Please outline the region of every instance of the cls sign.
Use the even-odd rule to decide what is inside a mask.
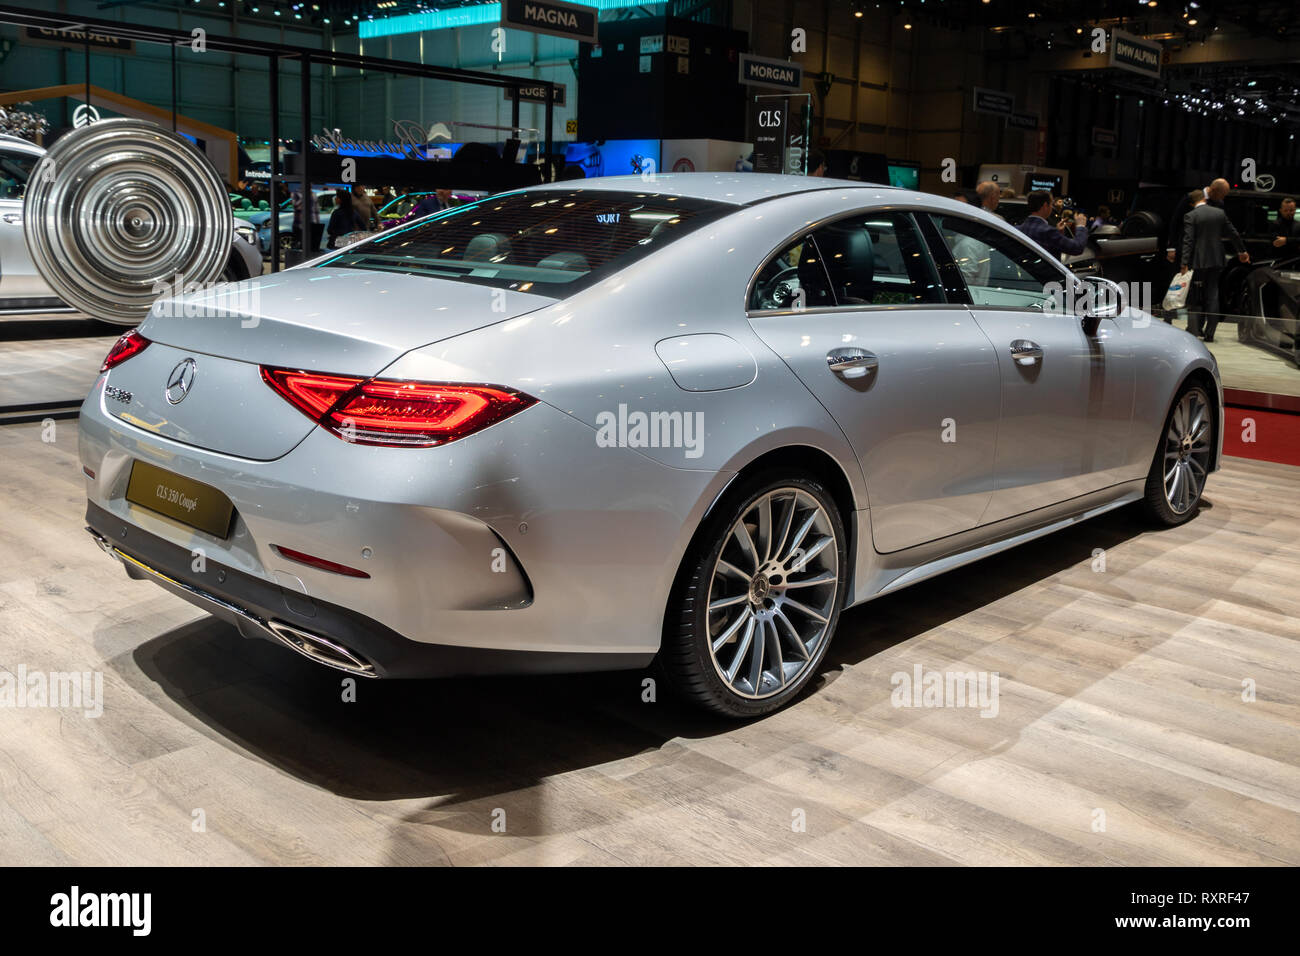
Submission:
[[[782,111],[775,109],[769,109],[758,111],[758,124],[760,128],[779,128],[782,124]]]

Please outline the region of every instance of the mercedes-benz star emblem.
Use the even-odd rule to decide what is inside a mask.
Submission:
[[[196,371],[196,361],[192,358],[187,358],[178,364],[169,375],[165,391],[165,396],[169,404],[175,405],[184,400],[192,387]]]

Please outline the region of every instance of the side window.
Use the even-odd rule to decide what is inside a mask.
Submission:
[[[797,239],[769,261],[760,272],[754,283],[747,306],[750,311],[797,309],[833,306],[835,304],[817,246],[810,236],[806,235]]]
[[[755,281],[748,306],[751,311],[839,306],[881,306],[944,302],[944,297],[933,262],[910,215],[896,212],[861,213],[827,224],[793,243],[766,264]]]
[[[933,262],[920,240],[914,223],[908,214],[895,212],[878,212],[857,215],[836,221],[816,230],[813,235],[822,256],[837,306],[863,305],[877,306],[936,303],[944,300]]]
[[[27,153],[5,152],[0,154],[0,199],[22,199],[25,193],[29,178],[37,158]]]
[[[1065,279],[1059,271],[1028,245],[992,227],[961,217],[934,215],[932,218],[964,280],[974,305],[1058,311],[1062,301],[1061,294]]]

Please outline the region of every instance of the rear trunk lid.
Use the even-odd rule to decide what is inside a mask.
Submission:
[[[109,371],[102,399],[106,412],[128,423],[185,444],[248,459],[269,460],[285,455],[316,426],[309,418],[278,395],[261,379],[260,365],[364,377],[375,375],[409,350],[529,312],[553,302],[550,298],[461,282],[367,270],[304,268],[159,302],[138,331],[152,342],[147,349]]]

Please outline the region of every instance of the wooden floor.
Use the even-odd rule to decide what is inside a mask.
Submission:
[[[705,719],[669,701],[641,702],[641,675],[406,683],[361,682],[358,703],[341,702],[340,677],[269,644],[250,641],[147,582],[133,582],[85,536],[74,424],[61,422],[54,444],[42,444],[38,424],[0,427],[0,667],[13,671],[102,670],[107,704],[100,719],[52,709],[0,709],[0,864],[104,864],[849,863],[872,864],[1300,864],[1300,469],[1234,459],[1211,481],[1206,509],[1187,527],[1146,533],[1129,513],[1113,514],[847,613],[816,691],[774,717],[741,726]],[[891,674],[926,670],[997,671],[1001,706],[994,719],[964,708],[902,709],[891,706]],[[1105,572],[1093,571],[1095,549],[1104,549]],[[1256,701],[1242,701],[1245,680],[1254,681]]]
[[[96,322],[78,313],[0,314],[0,409],[13,406],[57,402],[80,404],[96,379],[103,358],[124,329],[106,323]]]

